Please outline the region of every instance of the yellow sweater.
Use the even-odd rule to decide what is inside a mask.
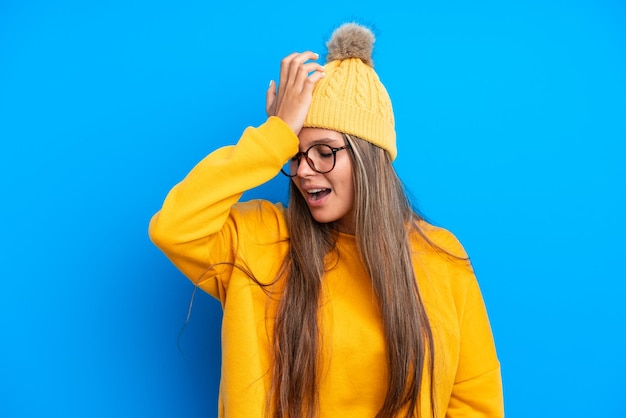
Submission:
[[[270,353],[275,303],[241,271],[224,264],[209,268],[214,263],[233,262],[247,267],[258,280],[269,282],[274,279],[287,248],[287,233],[282,205],[260,200],[237,202],[243,192],[266,182],[277,174],[285,161],[298,151],[298,139],[282,120],[272,117],[260,127],[246,129],[237,145],[218,149],[201,161],[168,195],[161,210],[150,220],[150,238],[188,278],[221,302],[223,309],[222,338],[222,369],[219,402],[219,417],[249,418],[262,417],[270,382]],[[469,263],[456,261],[442,255],[416,236],[412,241],[418,285],[435,335],[435,390],[437,417],[500,417],[504,416],[500,370],[489,322],[479,288]],[[357,254],[354,236],[339,233],[337,249],[341,262],[324,276],[320,312],[320,324],[323,334],[321,360],[322,370],[319,386],[320,417],[375,417],[385,396],[386,376],[385,348],[380,317],[372,287]],[[422,227],[433,241],[453,254],[464,255],[464,250],[454,236],[445,230],[423,223]],[[422,405],[422,417],[428,417],[426,405]]]

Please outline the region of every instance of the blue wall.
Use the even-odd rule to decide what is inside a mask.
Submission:
[[[279,59],[293,50],[323,50],[323,42],[337,24],[352,19],[375,26],[378,36],[374,62],[394,101],[399,141],[397,168],[429,220],[455,231],[471,256],[485,296],[502,364],[508,417],[626,417],[624,393],[626,318],[624,307],[626,211],[626,4],[619,0],[418,2],[410,9],[401,1],[304,2],[112,1],[103,2],[3,0],[0,4],[0,171],[2,182],[0,212],[0,417],[215,417],[219,367],[219,305],[205,294],[198,294],[189,324],[179,338],[193,288],[147,239],[147,224],[168,191],[202,157],[217,146],[233,143],[245,127],[264,121],[264,93],[269,80],[277,77]],[[279,178],[247,195],[282,201],[287,183]]]

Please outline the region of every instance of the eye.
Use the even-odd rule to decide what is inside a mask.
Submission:
[[[322,144],[315,147],[316,152],[320,158],[326,158],[324,159],[332,158],[334,153],[331,147],[327,145]]]

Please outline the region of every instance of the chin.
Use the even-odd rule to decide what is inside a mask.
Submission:
[[[317,222],[323,224],[333,223],[337,221],[338,219],[335,217],[320,215],[322,216],[317,216],[314,214],[312,214],[313,219]]]
[[[321,224],[331,224],[331,223],[335,224],[336,229],[340,231],[345,233],[354,234],[354,226],[346,226],[346,223],[344,217],[328,214],[323,214],[311,212],[312,216],[315,221]]]

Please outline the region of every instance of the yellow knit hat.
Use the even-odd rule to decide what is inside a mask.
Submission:
[[[371,30],[355,23],[345,23],[335,30],[326,45],[328,49],[327,60],[325,67],[326,76],[318,81],[314,89],[311,105],[303,126],[334,130],[358,137],[385,149],[393,161],[397,154],[394,118],[390,97],[373,68],[372,54],[375,38]]]

